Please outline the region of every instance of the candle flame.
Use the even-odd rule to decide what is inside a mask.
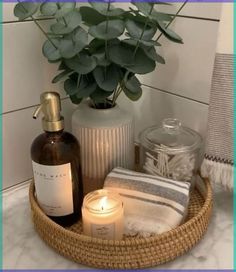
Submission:
[[[105,197],[102,197],[100,201],[101,209],[102,210],[104,210],[105,205],[106,207],[107,200],[107,196],[103,196]]]

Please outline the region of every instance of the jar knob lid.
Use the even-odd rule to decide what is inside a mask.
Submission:
[[[162,123],[163,128],[169,132],[167,133],[171,133],[179,131],[180,127],[181,127],[181,123],[178,119],[174,118],[167,118],[163,120]]]

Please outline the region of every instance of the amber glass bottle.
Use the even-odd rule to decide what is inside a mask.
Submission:
[[[60,114],[60,98],[58,94],[50,92],[51,93],[43,93],[41,97],[41,104],[34,114],[34,118],[36,118],[41,109],[44,114],[43,120],[43,128],[45,132],[37,137],[33,142],[31,148],[31,154],[33,167],[36,195],[38,203],[44,212],[55,222],[63,226],[69,226],[76,222],[81,216],[81,209],[83,198],[83,190],[80,159],[80,148],[77,139],[71,134],[67,132],[64,132],[64,122],[63,118]]]

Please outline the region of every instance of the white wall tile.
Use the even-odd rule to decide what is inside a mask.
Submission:
[[[25,22],[23,23],[18,23],[4,24],[3,27],[3,103],[3,112],[10,111],[34,105],[39,103],[39,94],[46,90],[58,90],[63,97],[66,96],[61,85],[52,84],[51,81],[56,71],[56,65],[48,63],[42,53],[42,44],[45,39],[37,27],[33,22]],[[41,22],[42,26],[46,29],[48,27],[46,22]]]
[[[200,2],[198,3],[188,2],[183,8],[179,14],[181,15],[197,17],[213,19],[219,19],[220,17],[221,3],[204,3]],[[175,14],[178,10],[183,4],[183,2],[179,2],[181,3],[174,3],[171,5],[167,6],[162,5],[158,6],[160,11],[166,12],[168,13]]]
[[[42,132],[41,124],[41,120],[35,120],[32,118],[32,114],[35,108],[31,108],[22,110],[7,114],[3,115],[3,189],[28,179],[32,177],[31,163],[30,154],[30,150],[31,144],[34,138]],[[71,132],[71,115],[75,108],[75,106],[67,99],[62,101],[62,115],[64,116],[66,124],[66,130]]]
[[[160,64],[153,73],[141,76],[139,77],[144,84],[169,91],[181,95],[195,99],[199,101],[208,102],[209,100],[209,93],[211,85],[211,79],[216,47],[217,33],[219,22],[197,20],[186,18],[177,18],[171,27],[174,30],[183,38],[184,44],[177,44],[169,41],[163,35],[159,40],[162,46],[157,48],[166,61],[165,65]]]
[[[14,12],[14,5],[15,7],[16,3],[6,3],[6,2],[2,4],[2,21],[5,22],[14,21],[18,21],[18,20],[14,15],[13,10]]]
[[[195,130],[205,137],[207,124],[208,106],[203,104],[186,99],[178,97],[143,86],[143,94],[140,100],[133,102],[123,95],[119,98],[118,103],[120,106],[122,108],[133,114],[135,118],[135,131],[136,139],[138,139],[138,134],[144,129],[150,126],[155,125],[160,125],[164,118],[177,118],[181,121],[183,125],[191,128]]]

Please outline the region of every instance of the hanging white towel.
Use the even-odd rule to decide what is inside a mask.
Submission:
[[[181,224],[186,215],[189,199],[189,195],[190,183],[180,181],[176,181],[161,177],[154,176],[120,168],[114,168],[108,175],[104,184],[104,188],[114,191],[120,194],[124,203],[125,221],[125,233],[126,235],[147,237],[154,234],[159,234],[172,229]]]
[[[233,3],[222,3],[222,13],[219,26],[219,31],[212,81],[210,97],[208,121],[207,139],[206,144],[204,160],[200,170],[203,177],[208,177],[212,183],[220,184],[225,188],[231,191],[233,188],[233,169],[234,165],[233,156],[233,64],[234,60],[233,47]]]

